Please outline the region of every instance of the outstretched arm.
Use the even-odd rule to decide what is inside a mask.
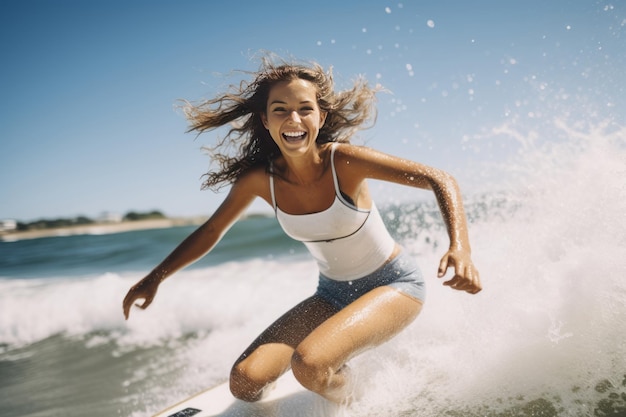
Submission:
[[[412,161],[387,155],[368,148],[349,145],[342,145],[340,158],[343,163],[345,176],[342,172],[342,178],[346,178],[354,184],[369,178],[387,181],[433,191],[435,195],[447,229],[450,241],[449,249],[442,258],[438,270],[438,277],[443,277],[449,268],[454,267],[454,276],[443,284],[457,290],[462,290],[474,294],[482,289],[478,272],[471,259],[471,249],[469,241],[467,222],[460,191],[456,181],[449,173]]]
[[[454,276],[443,283],[454,289],[466,291],[472,294],[478,293],[482,289],[479,274],[471,259],[471,250],[466,217],[458,184],[452,176],[442,171],[436,170],[433,177],[427,180],[436,197],[445,223],[447,228],[450,241],[449,249],[439,262],[438,277],[442,278],[450,267],[454,268]]]
[[[201,226],[190,235],[167,257],[145,277],[133,286],[129,291],[123,301],[124,318],[128,319],[131,307],[135,304],[139,308],[145,309],[152,303],[161,282],[173,274],[196,261],[205,255],[215,246],[230,227],[240,216],[255,198],[255,194],[251,192],[249,183],[243,181],[234,185],[227,197],[214,214]],[[143,299],[143,303],[137,305],[135,301]]]

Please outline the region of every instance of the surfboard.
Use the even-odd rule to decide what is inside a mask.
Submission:
[[[227,382],[199,393],[155,415],[154,417],[264,417],[325,416],[333,414],[331,410],[335,406],[316,394],[307,390],[298,383],[290,370],[278,380],[274,388],[260,401],[253,403],[248,403],[234,398],[230,392]]]

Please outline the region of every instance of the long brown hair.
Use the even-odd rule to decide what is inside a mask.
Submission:
[[[235,181],[246,169],[259,166],[269,167],[270,161],[281,154],[279,149],[262,123],[261,114],[265,113],[270,90],[277,82],[301,79],[309,81],[316,87],[318,104],[321,111],[327,112],[326,120],[316,140],[318,144],[329,142],[348,142],[356,130],[368,127],[366,121],[374,122],[375,116],[374,100],[377,89],[369,87],[364,78],[358,78],[350,89],[335,93],[332,69],[325,71],[318,63],[304,64],[293,64],[282,61],[279,65],[274,64],[272,59],[263,57],[261,66],[251,82],[242,81],[238,86],[230,86],[230,91],[196,105],[187,102],[183,109],[190,123],[190,131],[203,132],[229,124],[230,128],[225,136],[214,146],[207,148],[213,162],[218,164],[219,170],[208,172],[202,187],[216,190]]]

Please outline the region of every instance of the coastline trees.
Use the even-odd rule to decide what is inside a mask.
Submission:
[[[25,222],[17,221],[17,231],[37,230],[86,225],[100,223],[102,222],[85,216],[76,216],[78,217],[67,218],[45,219],[41,219],[30,222]],[[157,210],[155,210],[148,212],[141,212],[131,211],[127,213],[122,217],[122,221],[137,221],[144,220],[163,219],[167,218],[163,213]]]

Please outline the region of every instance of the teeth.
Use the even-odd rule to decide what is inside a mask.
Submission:
[[[300,131],[296,132],[285,132],[284,135],[288,137],[300,137],[306,134],[304,133],[306,132]]]

